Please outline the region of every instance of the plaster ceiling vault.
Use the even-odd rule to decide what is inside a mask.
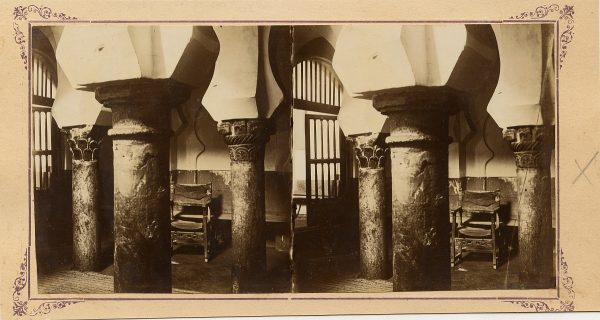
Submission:
[[[94,25],[75,25],[63,27],[61,33],[54,32],[58,42],[56,52],[57,60],[62,66],[71,83],[78,88],[92,87],[93,84],[120,80],[142,78],[157,79],[172,78],[180,81],[178,74],[174,72],[192,36],[193,26]]]
[[[330,62],[332,61],[334,48],[337,42],[337,39],[343,26],[339,25],[299,25],[293,27],[294,33],[294,49],[293,53],[294,57],[294,62],[297,63],[311,57],[320,57]]]
[[[384,132],[388,129],[383,127],[386,117],[374,111],[371,100],[372,94],[377,91],[418,85],[429,86],[439,86],[447,84],[465,45],[467,34],[464,25],[410,25],[387,24],[383,25],[358,25],[344,26],[337,37],[333,59],[333,66],[344,85],[345,91],[340,114],[342,119],[356,113],[360,103],[350,100],[355,98],[368,99],[360,104],[368,110],[361,111],[362,116],[371,121],[359,121],[357,125],[349,121],[339,123],[345,130],[344,125],[354,132]]]
[[[335,26],[294,26],[294,64],[306,59],[318,57],[330,62],[334,59],[334,70],[340,73],[340,65],[350,65],[351,70],[340,77],[351,79],[344,84],[346,88],[339,116],[340,124],[345,132],[360,133],[368,131],[379,132],[382,116],[370,108],[370,100],[358,100],[350,95],[361,95],[352,92],[352,84],[355,80],[364,84],[385,87],[386,81],[389,86],[423,84],[435,85],[446,84],[455,88],[469,93],[472,99],[462,112],[451,118],[451,124],[462,122],[462,129],[451,126],[451,134],[456,142],[472,138],[474,132],[481,129],[487,114],[486,107],[498,79],[498,51],[494,33],[489,25],[436,25],[435,29],[419,25],[410,25],[402,32],[402,25],[394,24],[378,25]],[[340,53],[333,59],[336,51],[342,50],[347,49],[347,54],[353,55],[362,50],[367,63],[371,63],[375,68],[368,74],[370,66],[362,64],[360,67],[352,60],[340,63]],[[383,57],[393,66],[403,70],[392,75]],[[368,121],[355,122],[351,120],[356,113]],[[435,63],[427,64],[428,60],[435,60]],[[406,51],[405,45],[413,48]],[[383,44],[377,42],[383,37]],[[448,79],[444,84],[441,78]],[[438,55],[442,58],[439,63]],[[452,54],[445,54],[449,50]]]
[[[63,69],[61,64],[57,62],[57,73],[58,85],[54,103],[52,107],[52,115],[56,122],[59,128],[65,128],[86,125],[92,125],[109,126],[112,124],[111,119],[111,111],[103,106],[96,100],[93,92],[81,91],[72,86]],[[57,43],[64,27],[57,27],[37,27],[36,30],[42,32],[56,53]]]
[[[116,25],[72,25],[47,27],[44,33],[49,37],[55,48],[59,72],[59,87],[56,101],[53,107],[53,112],[60,126],[69,126],[89,124],[108,125],[106,113],[110,112],[95,100],[93,91],[98,83],[140,78],[159,79],[170,78],[194,88],[205,87],[212,73],[212,69],[219,49],[219,44],[211,27],[178,26]]]
[[[341,30],[343,26],[336,25],[324,26],[294,26],[294,63],[296,64],[304,60],[314,58],[320,58],[330,63],[334,57],[335,47]],[[372,101],[367,99],[361,99],[352,97],[347,90],[343,90],[340,109],[338,116],[338,123],[346,135],[352,135],[390,131],[383,126],[387,118],[372,108]]]
[[[500,59],[500,73],[497,87],[488,106],[488,111],[500,127],[506,128],[510,126],[554,124],[555,84],[555,75],[553,55],[554,46],[554,30],[552,25],[528,24],[503,24],[501,25],[492,25],[498,44]]]
[[[289,51],[289,46],[283,46],[277,41],[270,41],[274,27],[266,26],[216,26],[214,29],[221,47],[216,63],[213,76],[202,102],[213,118],[218,121],[243,118],[269,118],[284,99],[284,94],[280,84],[284,88],[291,88],[291,84],[286,84],[291,76],[284,77],[281,73],[288,69],[277,64],[269,58],[273,55],[277,56]],[[285,36],[290,37],[290,33],[282,33],[280,29],[278,35],[285,42]]]
[[[291,56],[295,63],[310,57],[319,57],[331,62],[344,86],[344,94],[339,118],[346,132],[380,131],[383,120],[369,108],[371,94],[376,91],[416,85],[433,86],[446,85],[468,93],[473,103],[465,107],[473,130],[479,130],[488,110],[499,127],[529,124],[554,123],[554,97],[553,29],[549,26],[513,24],[481,25],[438,24],[434,25],[359,24],[355,25],[305,26],[237,26],[79,25],[40,27],[56,51],[59,86],[53,112],[60,127],[88,124],[108,124],[108,111],[96,102],[91,92],[97,83],[138,78],[171,78],[192,87],[198,108],[205,107],[215,121],[239,118],[270,118],[281,103],[291,100],[291,66],[284,57]],[[371,120],[369,126],[353,125],[356,113]],[[487,95],[497,80],[497,87],[489,102]],[[175,127],[185,121],[174,121]]]
[[[335,54],[333,60],[333,65],[345,87],[352,96],[367,98],[377,91],[418,85],[425,86],[440,86],[446,84],[465,45],[466,37],[466,30],[464,25],[453,24],[445,25],[356,25],[344,26],[337,40]]]
[[[338,123],[343,131],[347,136],[360,134],[389,132],[389,126],[387,126],[387,118],[372,107],[372,100],[366,99],[354,98],[349,95],[347,90],[343,92],[341,107],[338,116]]]
[[[87,125],[112,126],[112,121],[110,109],[106,108],[96,100],[94,92],[77,90],[71,84],[68,78],[65,74],[60,64],[57,69],[58,71],[58,85],[56,97],[52,107],[52,115],[58,126],[62,128]]]

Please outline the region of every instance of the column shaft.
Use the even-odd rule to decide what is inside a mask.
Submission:
[[[73,265],[76,270],[83,271],[93,271],[98,269],[100,253],[99,224],[99,171],[97,157],[99,145],[97,141],[90,136],[91,126],[68,129],[69,136],[68,141],[72,154],[72,192],[73,244]]]
[[[391,150],[393,247],[393,291],[450,290],[450,244],[448,188],[448,115],[455,110],[458,104],[457,93],[445,87],[408,87],[393,92],[376,95],[373,100],[375,108],[390,117],[390,135],[386,141]]]
[[[219,131],[224,135],[229,148],[231,163],[231,185],[233,209],[232,226],[232,244],[233,254],[232,277],[232,292],[237,293],[256,291],[259,281],[266,271],[265,204],[264,157],[264,147],[268,137],[263,122],[258,119],[243,119],[241,120],[227,120],[222,122],[219,127]]]
[[[385,175],[384,171],[385,151],[375,142],[380,134],[368,134],[353,137],[355,154],[358,162],[358,190],[360,249],[360,266],[361,276],[367,279],[384,279],[386,275],[386,259],[385,230],[384,222],[385,218]]]
[[[519,274],[520,284],[523,289],[548,288],[552,286],[553,280],[553,257],[551,199],[551,189],[550,166],[549,162],[551,149],[554,141],[552,127],[547,128],[542,126],[509,127],[504,133],[504,138],[511,143],[512,148],[515,152],[517,168],[517,185],[519,197],[518,207],[519,217],[519,228],[518,233],[520,270]]]
[[[170,108],[186,100],[189,94],[188,90],[167,80],[136,79],[101,86],[96,89],[96,99],[112,110],[113,127],[109,132],[113,139],[114,165],[114,195],[115,225],[114,278],[115,292],[171,292],[169,176],[169,116]]]

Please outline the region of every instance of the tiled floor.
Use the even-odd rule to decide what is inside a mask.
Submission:
[[[299,272],[296,283],[299,292],[324,292],[328,293],[357,292],[392,292],[391,276],[384,280],[367,280],[359,278],[358,261],[357,255],[350,254],[343,256],[334,256],[326,258],[311,259],[297,265]],[[451,290],[455,291],[460,290],[516,289],[520,289],[518,276],[519,262],[518,254],[500,264],[496,270],[492,269],[490,255],[472,253],[465,256],[464,260],[456,265],[451,272]]]
[[[385,280],[366,280],[359,277],[357,253],[325,255],[310,258],[302,257],[295,263],[295,292],[392,292],[391,274]],[[204,262],[201,248],[197,249],[184,247],[176,251],[172,258],[172,280],[174,293],[231,293],[231,270],[232,250],[228,248],[217,253],[208,263]],[[500,262],[497,270],[492,269],[490,255],[473,253],[465,256],[464,260],[451,269],[451,290],[519,289],[518,273],[519,265],[519,254],[514,254]],[[100,272],[82,272],[72,271],[69,265],[64,265],[57,270],[38,275],[39,293],[113,293],[113,265],[109,266]],[[290,291],[291,272],[289,265],[289,253],[276,250],[271,242],[267,247],[267,276],[263,287],[256,289],[260,292],[285,293]]]
[[[299,267],[303,271],[297,280],[299,292],[392,292],[392,284],[391,277],[384,280],[366,280],[360,278],[358,270],[358,258],[355,254],[346,256],[334,257],[328,259],[316,259],[310,262],[311,266]],[[497,270],[493,269],[488,255],[480,255],[472,254],[452,269],[452,290],[512,289],[519,289],[518,268],[518,256],[499,266]],[[335,270],[327,267],[328,266],[335,266]]]
[[[172,281],[174,293],[231,293],[231,258],[232,250],[228,248],[217,253],[209,262],[205,263],[201,248],[197,249],[191,248],[181,248],[175,252],[172,258]],[[38,292],[43,294],[60,293],[113,293],[113,267],[112,265],[99,272],[81,272],[70,270],[70,266],[65,266],[56,271],[38,275]],[[274,246],[270,244],[267,248],[267,276],[263,287],[257,288],[257,292],[269,292],[274,293],[289,292],[291,275],[289,267],[289,252],[280,252],[275,250]]]

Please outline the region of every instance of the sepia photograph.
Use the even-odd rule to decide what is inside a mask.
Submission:
[[[41,293],[181,292],[186,293],[314,292],[365,292],[552,288],[556,286],[554,172],[555,79],[554,26],[549,24],[418,24],[260,26],[114,25],[37,26],[32,28],[32,182],[34,186],[36,253]]]
[[[401,5],[385,0],[379,5],[329,3],[286,6],[267,0],[273,13],[248,2],[228,0],[221,3],[156,1],[146,7],[127,0],[73,4],[51,1],[47,4],[1,5],[8,37],[0,38],[0,61],[7,66],[2,93],[7,97],[4,148],[8,151],[0,180],[10,182],[2,201],[6,216],[1,293],[10,316],[61,319],[435,313],[597,311],[598,256],[592,251],[598,241],[595,188],[600,175],[597,144],[599,58],[597,5],[578,0],[565,4],[505,3],[495,11],[482,4],[430,6]]]
[[[290,266],[291,168],[290,143],[291,122],[290,69],[291,28],[287,26],[187,26],[113,24],[97,25],[40,26],[32,28],[32,182],[34,186],[36,255],[38,263],[39,289],[41,293],[266,293],[289,292],[291,276]]]
[[[293,146],[295,219],[294,223],[296,287],[300,292],[367,292],[555,288],[555,173],[554,159],[555,89],[554,27],[549,24],[382,24],[361,25],[298,26],[294,28],[294,63]]]

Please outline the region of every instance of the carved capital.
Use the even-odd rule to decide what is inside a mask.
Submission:
[[[438,149],[447,147],[450,141],[448,135],[448,117],[459,110],[466,102],[464,93],[445,86],[435,87],[414,86],[395,89],[377,93],[373,98],[373,105],[376,110],[389,117],[390,135],[385,141],[390,148],[399,147],[432,148]]]
[[[139,105],[148,105],[159,104],[171,107],[182,103],[188,99],[190,94],[189,87],[176,81],[169,79],[150,79],[143,78],[139,79],[134,79],[110,82],[87,87],[95,89],[95,96],[97,100],[105,106],[109,108],[117,107],[123,105],[131,107]]]
[[[74,127],[64,130],[67,134],[67,141],[74,160],[93,161],[97,160],[101,141],[99,141],[97,132],[91,124],[83,127]]]
[[[359,168],[382,169],[385,163],[385,157],[387,150],[384,145],[383,138],[387,134],[375,133],[370,133],[368,134],[362,134],[349,137],[349,138],[353,143],[353,147]]]
[[[224,120],[218,125],[218,131],[224,135],[225,141],[228,146],[231,160],[236,161],[255,161],[261,159],[264,155],[264,147],[269,137],[269,132],[264,119],[246,119]]]
[[[190,89],[186,86],[170,79],[131,79],[100,84],[88,87],[88,89],[95,89],[95,98],[106,107],[112,109],[113,127],[108,133],[116,139],[133,135],[143,135],[170,134],[170,125],[167,117],[170,108],[175,107],[187,100],[190,94]]]
[[[458,90],[445,86],[428,87],[424,86],[411,86],[383,91],[375,94],[373,97],[373,105],[375,109],[385,115],[391,115],[405,111],[431,111],[450,115],[456,113],[466,101],[466,95]]]
[[[515,155],[517,168],[541,168],[549,166],[550,153],[554,146],[554,126],[535,126],[527,126],[509,127],[503,131],[503,139],[510,143]]]

